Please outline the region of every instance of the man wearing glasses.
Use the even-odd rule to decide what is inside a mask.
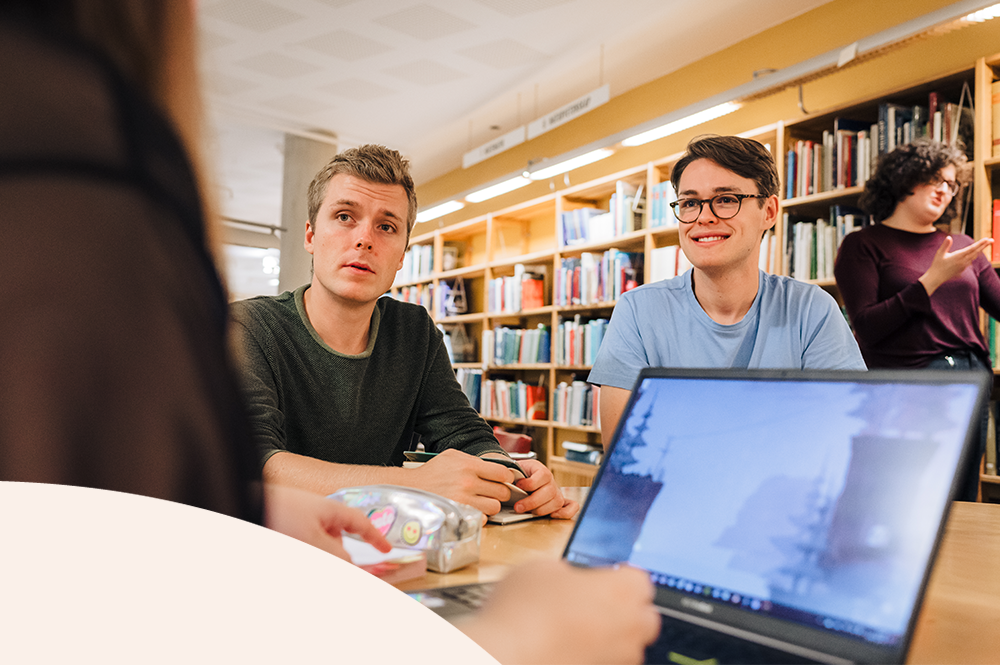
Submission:
[[[630,290],[618,301],[588,381],[601,387],[600,410],[603,441],[609,443],[640,369],[647,366],[701,368],[783,368],[866,369],[857,344],[833,297],[818,287],[758,270],[760,240],[777,221],[779,181],[775,164],[770,152],[756,141],[732,136],[705,136],[692,141],[670,175],[678,200],[670,204],[679,222],[679,245],[693,267],[683,275]]]

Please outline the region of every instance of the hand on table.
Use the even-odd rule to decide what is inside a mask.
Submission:
[[[514,472],[499,464],[493,463],[454,449],[447,449],[419,467],[411,470],[413,481],[408,483],[410,486],[429,491],[471,506],[489,516],[500,512],[501,502],[510,499],[510,489],[501,483],[513,483],[515,479]]]
[[[543,464],[536,460],[524,460],[517,462],[528,477],[513,483],[519,488],[529,493],[529,496],[517,502],[514,507],[515,511],[520,513],[531,512],[537,515],[547,515],[553,518],[570,519],[578,512],[580,506],[577,502],[566,499],[554,479],[550,470]]]
[[[562,561],[539,561],[519,566],[497,585],[479,613],[458,627],[504,665],[535,663],[638,663],[642,661],[645,647],[657,637],[660,627],[659,615],[652,603],[653,587],[646,572],[631,567],[579,570]]]
[[[265,526],[314,546],[348,561],[352,560],[342,546],[342,533],[347,532],[356,534],[380,551],[389,552],[391,546],[382,534],[371,523],[363,512],[317,494],[294,488],[264,483]]]

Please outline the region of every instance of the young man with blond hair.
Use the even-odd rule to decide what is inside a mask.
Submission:
[[[493,456],[506,458],[487,423],[472,409],[455,377],[440,332],[422,307],[383,297],[401,267],[418,206],[407,162],[396,151],[368,144],[337,155],[316,177],[309,187],[305,247],[313,256],[312,283],[275,297],[260,297],[234,303],[231,311],[241,343],[243,388],[249,407],[254,439],[262,456],[264,479],[324,493],[346,486],[387,483],[428,490],[495,514],[511,492],[503,483],[516,481],[512,470],[481,458]],[[527,476],[516,484],[531,494],[517,503],[514,510],[569,518],[578,511],[577,503],[564,499],[550,472],[542,463],[532,460],[519,463]],[[403,453],[417,437],[437,456],[417,469],[401,468]]]

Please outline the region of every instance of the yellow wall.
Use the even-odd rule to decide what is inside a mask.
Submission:
[[[586,115],[468,169],[458,169],[416,188],[422,206],[440,202],[497,178],[523,170],[529,159],[554,157],[751,81],[754,70],[786,68],[952,4],[943,0],[910,0],[903,2],[880,0],[836,0],[615,98]],[[805,108],[811,113],[896,90],[973,67],[977,57],[1000,52],[1000,18],[933,38],[918,40],[890,54],[842,70],[803,86]],[[570,173],[574,185],[681,152],[689,139],[703,133],[729,134],[747,131],[781,120],[801,118],[795,89],[752,102],[730,115],[643,146],[619,149],[614,156]],[[415,235],[548,194],[550,182],[540,181],[521,189],[415,227]],[[557,190],[564,187],[561,175],[555,181]]]

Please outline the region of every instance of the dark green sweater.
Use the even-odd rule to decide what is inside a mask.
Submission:
[[[258,297],[231,304],[234,331],[241,343],[241,383],[249,411],[254,441],[260,451],[262,464],[276,452],[287,451],[337,463],[400,466],[413,432],[419,433],[427,451],[436,452],[453,447],[475,455],[501,450],[489,426],[471,407],[454,374],[439,330],[422,307],[383,297],[378,300],[372,316],[368,348],[364,353],[352,356],[336,352],[321,340],[306,316],[302,298],[307,286],[273,297]]]

